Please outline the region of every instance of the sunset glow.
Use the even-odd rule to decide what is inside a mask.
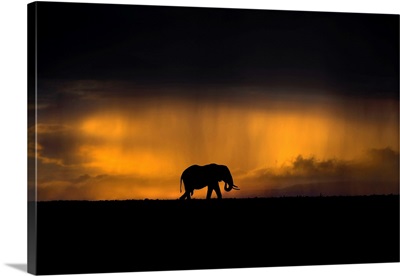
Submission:
[[[267,169],[279,175],[285,167],[289,169],[297,156],[327,160],[331,159],[349,162],[359,162],[365,159],[368,150],[389,148],[398,153],[398,128],[394,127],[398,122],[396,102],[384,101],[362,101],[357,104],[326,98],[323,103],[307,102],[284,102],[272,99],[253,98],[245,104],[217,102],[203,102],[173,99],[150,102],[146,100],[132,102],[133,108],[124,100],[113,100],[112,106],[98,100],[96,111],[86,112],[76,119],[60,119],[57,123],[51,115],[51,124],[43,120],[38,128],[38,151],[42,176],[38,184],[39,198],[43,200],[56,199],[102,199],[179,198],[179,176],[185,168],[192,164],[224,163],[231,169],[235,182],[241,189],[241,194],[226,193],[226,197],[241,197],[261,195],[270,189],[280,188],[274,180],[255,180],[257,171]],[[204,197],[205,191],[196,191],[195,197]],[[379,114],[370,114],[364,110],[380,110]],[[50,165],[55,168],[50,172],[45,168]],[[290,184],[280,182],[281,188]],[[66,144],[60,144],[55,148],[60,139]]]

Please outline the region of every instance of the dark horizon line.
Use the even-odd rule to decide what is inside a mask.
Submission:
[[[282,199],[305,198],[342,198],[377,197],[389,197],[398,196],[400,200],[400,194],[396,194],[390,193],[392,194],[382,194],[360,195],[330,195],[308,196],[301,195],[293,196],[284,196],[262,197],[257,197],[235,198],[224,198],[220,199],[214,198],[209,199],[197,198],[193,198],[189,200],[180,200],[179,198],[175,199],[152,199],[148,198],[140,199],[116,199],[94,200],[48,200],[32,201],[28,201],[28,203],[41,202],[108,202],[112,201],[113,202],[118,201],[122,202],[123,201],[180,201],[184,202],[189,201],[210,201],[233,200],[252,200],[275,199]]]

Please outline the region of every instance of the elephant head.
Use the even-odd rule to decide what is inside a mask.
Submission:
[[[219,181],[223,181],[225,182],[224,186],[224,190],[228,192],[232,190],[232,189],[237,190],[239,190],[239,188],[235,185],[234,184],[232,176],[227,166],[223,165],[219,165],[220,172],[219,173],[219,174],[221,178]]]

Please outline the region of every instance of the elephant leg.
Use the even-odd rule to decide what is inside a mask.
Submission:
[[[190,199],[191,199],[190,194],[190,192],[186,191],[185,192],[180,198],[180,200],[184,200],[185,198]]]
[[[216,186],[214,189],[216,193],[218,199],[222,199],[222,196],[220,188],[218,184],[218,182]]]
[[[206,199],[210,199],[211,197],[211,196],[213,189],[211,185],[209,185],[207,190],[207,194]]]

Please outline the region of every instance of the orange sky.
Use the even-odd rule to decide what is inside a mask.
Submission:
[[[145,198],[174,199],[179,197],[179,178],[184,169],[193,164],[219,163],[227,165],[231,171],[236,184],[241,190],[223,194],[223,197],[239,197],[293,194],[288,188],[315,182],[335,184],[337,188],[329,188],[329,194],[367,194],[373,192],[398,192],[398,172],[395,167],[398,162],[398,101],[384,100],[360,100],[332,97],[326,92],[323,97],[310,99],[292,98],[286,99],[265,97],[255,91],[244,101],[229,101],[225,98],[203,101],[165,97],[143,99],[105,98],[92,98],[91,103],[97,108],[89,109],[77,109],[76,105],[65,106],[60,110],[38,110],[38,122],[36,129],[38,140],[37,148],[38,164],[37,195],[39,200],[78,199],[91,200]],[[381,183],[377,191],[366,184],[367,179]],[[380,157],[385,158],[386,173],[383,177],[375,172],[383,169]],[[357,183],[357,188],[349,190],[339,186]],[[195,192],[194,198],[205,198],[204,190]],[[297,169],[299,164],[309,166],[301,172]],[[364,178],[363,171],[376,174]],[[300,188],[301,193],[307,194],[308,189]],[[374,148],[379,155],[370,155]],[[318,186],[322,193],[328,190]],[[30,133],[34,133],[35,128],[31,126]],[[34,154],[32,146],[29,153]],[[331,166],[327,170],[324,164]],[[343,166],[346,170],[340,171]]]

